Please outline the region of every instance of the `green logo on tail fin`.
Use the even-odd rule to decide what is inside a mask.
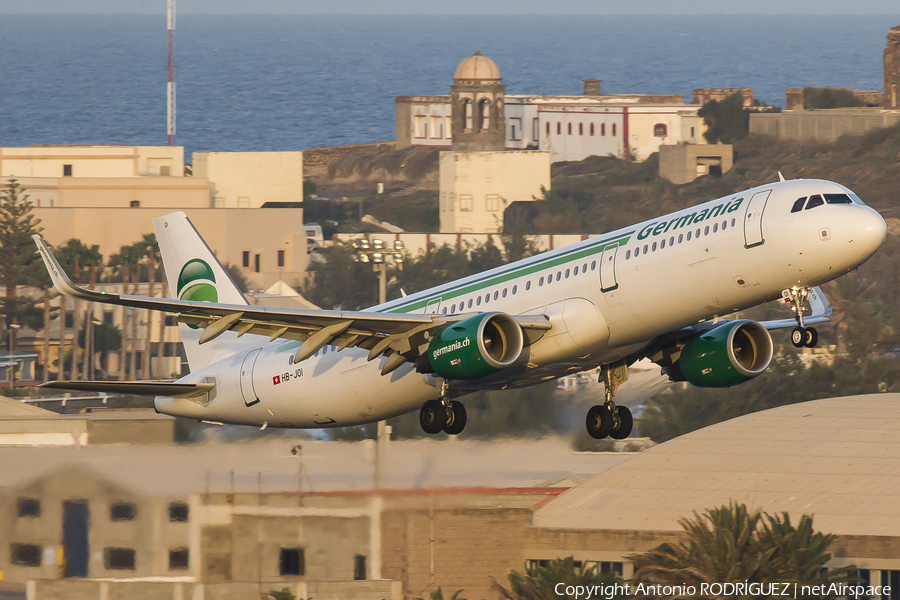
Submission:
[[[179,275],[177,285],[179,299],[191,301],[218,302],[218,294],[215,285],[216,281],[214,273],[210,266],[204,261],[200,259],[192,259],[183,266]],[[195,330],[199,327],[193,325],[187,325]]]

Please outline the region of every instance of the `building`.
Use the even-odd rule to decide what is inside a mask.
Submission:
[[[735,94],[741,94],[743,101],[743,107],[748,108],[754,106],[754,95],[751,88],[699,88],[692,91],[692,103],[701,106],[713,100],[720,102]]]
[[[461,62],[455,74],[450,96],[430,95],[402,96],[395,98],[397,149],[413,145],[472,150],[537,150],[550,152],[551,162],[578,160],[594,155],[643,160],[658,149],[660,144],[705,143],[705,126],[698,114],[700,105],[686,105],[682,95],[618,95],[600,94],[600,79],[584,80],[584,94],[579,96],[506,94],[499,68],[489,58],[477,53]],[[468,138],[485,126],[492,131],[489,144],[482,134],[480,143],[474,144]],[[452,113],[458,109],[465,117],[454,129]],[[477,91],[470,85],[477,80]]]
[[[732,145],[718,144],[692,145],[687,144],[663,145],[659,147],[659,175],[675,183],[681,185],[692,181],[699,177],[707,175],[720,176],[729,171],[733,165],[733,149]]]
[[[883,57],[884,81],[884,92],[883,96],[885,109],[895,110],[900,109],[900,26],[895,26],[890,29],[887,34],[887,42]]]
[[[54,246],[76,237],[88,245],[97,244],[106,257],[154,232],[151,219],[174,210],[184,210],[222,262],[237,265],[256,288],[265,288],[279,280],[304,279],[307,265],[306,241],[302,226],[302,153],[200,153],[200,170],[216,180],[185,169],[183,147],[78,146],[32,146],[20,148],[0,148],[0,186],[15,178],[32,201],[46,240]]]
[[[531,201],[542,198],[544,189],[550,189],[550,160],[548,152],[533,151],[465,152],[452,151],[440,153],[439,173],[440,233],[500,233],[503,229],[503,216],[506,209],[512,202]]]

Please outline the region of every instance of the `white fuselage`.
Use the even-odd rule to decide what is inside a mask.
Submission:
[[[839,184],[818,180],[797,180],[761,186],[405,297],[368,309],[376,312],[451,314],[489,312],[548,315],[552,328],[525,349],[517,365],[483,381],[450,383],[460,394],[476,389],[530,385],[623,358],[641,349],[656,336],[774,299],[788,286],[819,286],[859,266],[876,252],[886,236],[885,222],[877,212],[861,203],[824,205],[791,213],[797,199],[817,194],[853,194]],[[432,377],[415,372],[409,364],[382,377],[382,357],[369,363],[367,350],[326,347],[304,361],[292,364],[299,343],[246,335],[229,357],[199,369],[182,380],[188,382],[213,381],[217,384],[214,397],[206,404],[185,399],[157,398],[155,404],[159,412],[205,420],[243,424],[309,428],[346,426],[381,420],[418,409],[425,400],[439,397]]]

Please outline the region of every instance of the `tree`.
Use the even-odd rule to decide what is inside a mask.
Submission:
[[[88,288],[93,290],[97,281],[98,268],[102,269],[103,265],[103,257],[99,250],[99,245],[93,245],[88,248],[82,259],[82,265],[88,267]],[[91,340],[94,332],[94,327],[85,326],[88,338],[85,348],[85,359],[83,364],[82,379],[87,380],[92,377],[94,356],[92,349],[94,345]],[[87,307],[85,321],[87,323],[93,323],[94,317],[93,302],[88,302]]]
[[[127,246],[122,246],[119,253],[110,257],[109,266],[116,269],[123,284],[123,294],[134,293],[137,289],[139,278],[139,266],[147,251],[139,241],[138,243]],[[130,340],[131,355],[130,364],[131,368],[130,375],[134,378],[136,339],[137,322],[135,312],[122,306],[121,319],[123,333],[125,337],[119,351],[119,380],[125,380],[127,375],[126,355]],[[129,324],[131,322],[131,335],[129,336]],[[129,283],[133,284],[129,291]]]
[[[224,263],[223,268],[242,293],[245,294],[249,291],[249,283],[247,278],[242,271],[241,268],[234,264],[230,263]]]
[[[436,590],[432,591],[429,595],[429,600],[445,600],[443,592],[440,586]],[[464,590],[459,588],[452,596],[446,600],[468,600],[465,598],[461,597],[461,595]],[[423,597],[419,597],[415,600],[425,600]]]
[[[145,234],[141,243],[146,250],[146,257],[148,265],[148,278],[149,282],[148,291],[148,296],[154,296],[157,276],[157,266],[160,262],[159,247],[155,234]],[[153,379],[151,356],[152,320],[152,312],[149,310],[145,310],[145,323],[144,350],[142,354],[142,359],[141,372],[144,379]]]
[[[18,297],[18,288],[25,286],[36,286],[40,284],[40,271],[43,267],[37,254],[31,236],[40,232],[40,221],[32,213],[33,205],[16,180],[10,180],[0,192],[0,285],[5,286],[5,296],[0,302],[0,310],[4,317],[3,323],[8,334],[14,337],[15,329],[8,326],[12,324],[26,325],[38,329],[43,319],[42,311],[37,308],[37,303],[29,298]]]
[[[87,258],[91,253],[91,249],[77,239],[70,239],[58,249],[57,257],[64,270],[78,283],[84,283],[83,266],[91,259]],[[73,302],[73,336],[71,356],[71,379],[78,380],[80,376],[79,364],[79,349],[76,339],[78,333],[81,329],[81,301],[76,298]],[[63,354],[64,339],[60,339],[61,351]]]
[[[529,564],[523,574],[513,570],[508,575],[508,588],[495,581],[492,587],[502,600],[558,600],[561,596],[556,593],[557,585],[570,586],[589,586],[593,590],[595,585],[605,589],[619,582],[618,578],[612,573],[601,573],[596,564],[585,563],[577,566],[572,557],[550,561],[545,567]],[[625,598],[620,589],[611,594],[603,594],[603,598]]]
[[[635,568],[632,584],[691,585],[699,591],[702,583],[760,583],[781,582],[812,586],[848,583],[855,581],[856,566],[849,566],[825,571],[824,566],[832,557],[826,550],[835,542],[835,536],[813,531],[812,516],[803,515],[795,528],[786,513],[774,516],[747,509],[746,505],[733,502],[727,506],[706,510],[703,514],[679,521],[687,539],[676,544],[665,543],[645,553],[629,557]],[[822,595],[815,598],[833,598],[837,596]],[[747,597],[768,598],[768,594]],[[713,598],[697,594],[699,598]],[[639,598],[655,596],[636,595]]]
[[[707,103],[698,111],[698,115],[703,118],[708,129],[704,136],[710,144],[720,142],[728,144],[741,139],[749,133],[749,112],[743,106],[744,99],[742,92],[737,92],[720,101],[714,100]]]

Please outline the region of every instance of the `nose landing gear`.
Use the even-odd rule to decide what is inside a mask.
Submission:
[[[809,302],[810,288],[806,287],[795,287],[783,290],[782,295],[786,302],[791,303],[795,318],[798,324],[791,332],[791,341],[793,346],[797,348],[807,347],[812,348],[816,347],[818,342],[818,334],[816,329],[811,327],[805,327],[803,321],[803,314],[808,308]]]
[[[628,372],[627,365],[624,362],[612,365],[604,365],[601,369],[601,378],[605,387],[605,404],[593,406],[588,412],[586,420],[586,427],[589,435],[595,439],[602,439],[609,437],[619,440],[627,438],[633,430],[633,417],[631,412],[626,406],[617,406],[613,400],[617,387],[628,379]]]
[[[448,394],[448,386],[445,380],[441,386],[441,400],[429,400],[424,403],[420,411],[420,425],[427,434],[436,434],[442,431],[450,435],[458,435],[464,430],[467,420],[466,408],[460,401],[450,401]]]

